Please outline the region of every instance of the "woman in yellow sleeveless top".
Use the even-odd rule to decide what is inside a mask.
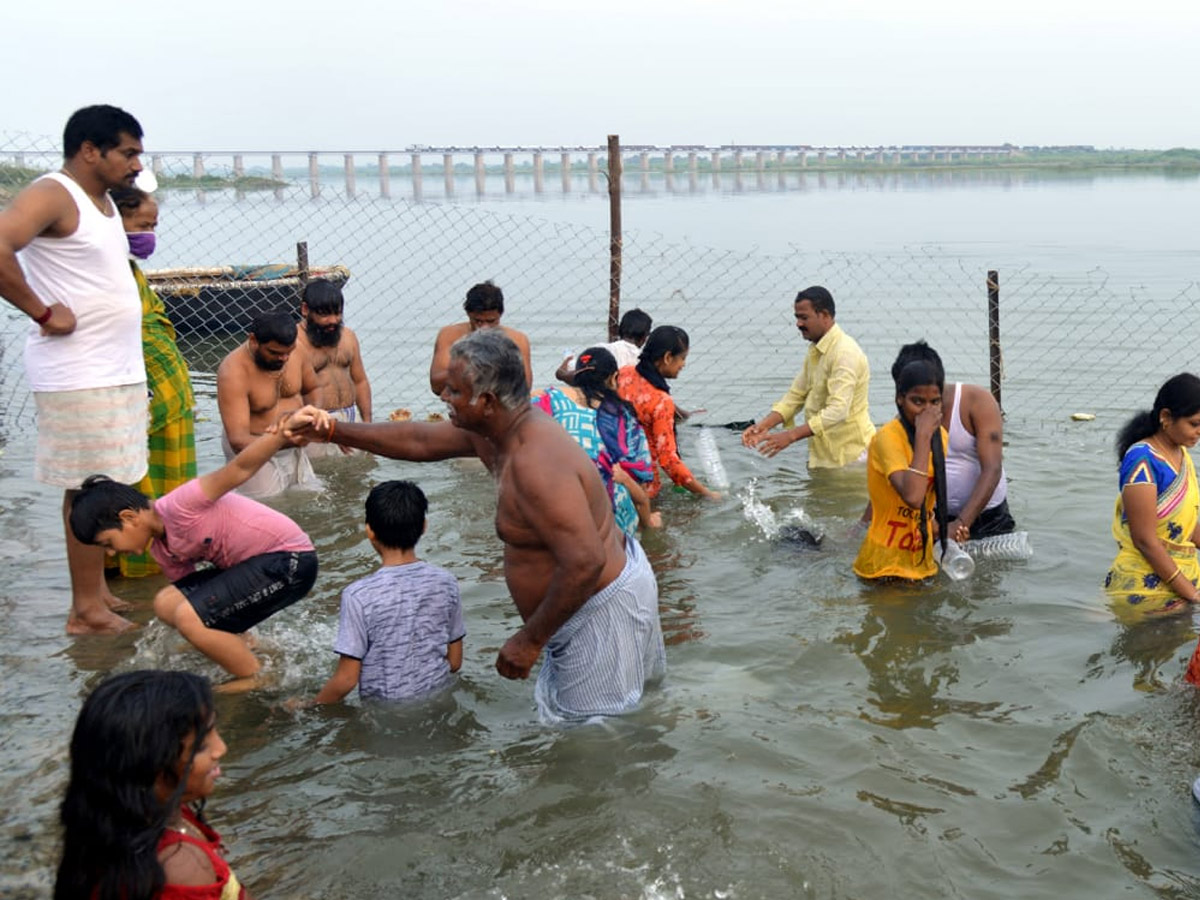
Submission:
[[[150,287],[138,264],[131,258],[131,265],[142,302],[142,340],[149,393],[149,464],[147,474],[136,488],[148,496],[157,498],[197,476],[194,437],[194,398],[187,367],[176,343],[175,329],[166,314],[165,305]],[[153,252],[158,215],[158,205],[153,196],[135,187],[112,193],[120,212],[130,244],[131,256],[145,260]],[[148,553],[135,556],[119,556],[120,573],[127,577],[140,577],[160,572],[159,567]]]
[[[868,489],[871,506],[871,521],[854,564],[854,572],[864,579],[889,578],[920,580],[936,574],[938,568],[931,544],[932,519],[936,516],[942,541],[946,541],[945,468],[946,431],[941,427],[941,386],[935,367],[925,361],[915,361],[903,366],[896,378],[898,416],[877,431],[868,448]]]
[[[1200,493],[1193,464],[1187,448],[1194,446],[1200,436],[1200,378],[1186,372],[1170,379],[1158,390],[1153,409],[1140,412],[1128,421],[1117,437],[1120,493],[1116,501],[1111,529],[1119,549],[1104,583],[1116,616],[1127,623],[1188,610],[1199,598],[1200,564],[1197,560],[1197,544],[1200,539]]]

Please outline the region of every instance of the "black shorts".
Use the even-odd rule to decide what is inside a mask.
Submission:
[[[982,511],[970,528],[970,538],[975,539],[1014,532],[1016,524],[1009,511],[1006,499],[994,508]]]
[[[173,584],[184,595],[206,627],[223,632],[242,633],[279,611],[303,598],[312,589],[318,570],[316,551],[284,551],[258,555],[228,569],[207,569],[194,572]]]

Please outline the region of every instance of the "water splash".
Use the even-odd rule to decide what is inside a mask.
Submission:
[[[769,540],[774,540],[779,536],[780,526],[774,511],[757,497],[757,477],[751,477],[744,490],[737,495],[743,506],[743,514],[746,520],[757,526],[764,537]]]
[[[746,520],[754,524],[768,541],[781,541],[811,548],[819,547],[824,538],[824,529],[798,505],[780,516],[765,503],[757,497],[757,478],[751,478],[745,489],[737,495],[743,506],[743,514]]]

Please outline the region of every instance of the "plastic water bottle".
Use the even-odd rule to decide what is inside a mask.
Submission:
[[[711,486],[723,490],[728,488],[730,483],[721,459],[712,428],[705,427],[700,430],[697,440],[697,448],[703,469]]]
[[[1034,553],[1029,541],[1027,532],[1022,531],[992,536],[984,538],[968,540],[963,547],[975,560],[988,560],[1021,561],[1029,559]]]
[[[935,553],[940,567],[952,580],[959,581],[966,579],[973,574],[975,567],[975,561],[958,543],[952,540],[947,540],[944,554],[940,540],[935,543]]]

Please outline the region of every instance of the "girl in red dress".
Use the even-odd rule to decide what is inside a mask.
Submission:
[[[212,689],[206,678],[182,672],[149,670],[125,673],[107,679],[87,698],[80,712],[70,745],[70,778],[59,814],[64,828],[63,852],[55,885],[55,900],[175,900],[247,900],[247,895],[225,861],[219,836],[204,821],[200,811],[221,772],[219,762],[227,748],[216,728]]]

